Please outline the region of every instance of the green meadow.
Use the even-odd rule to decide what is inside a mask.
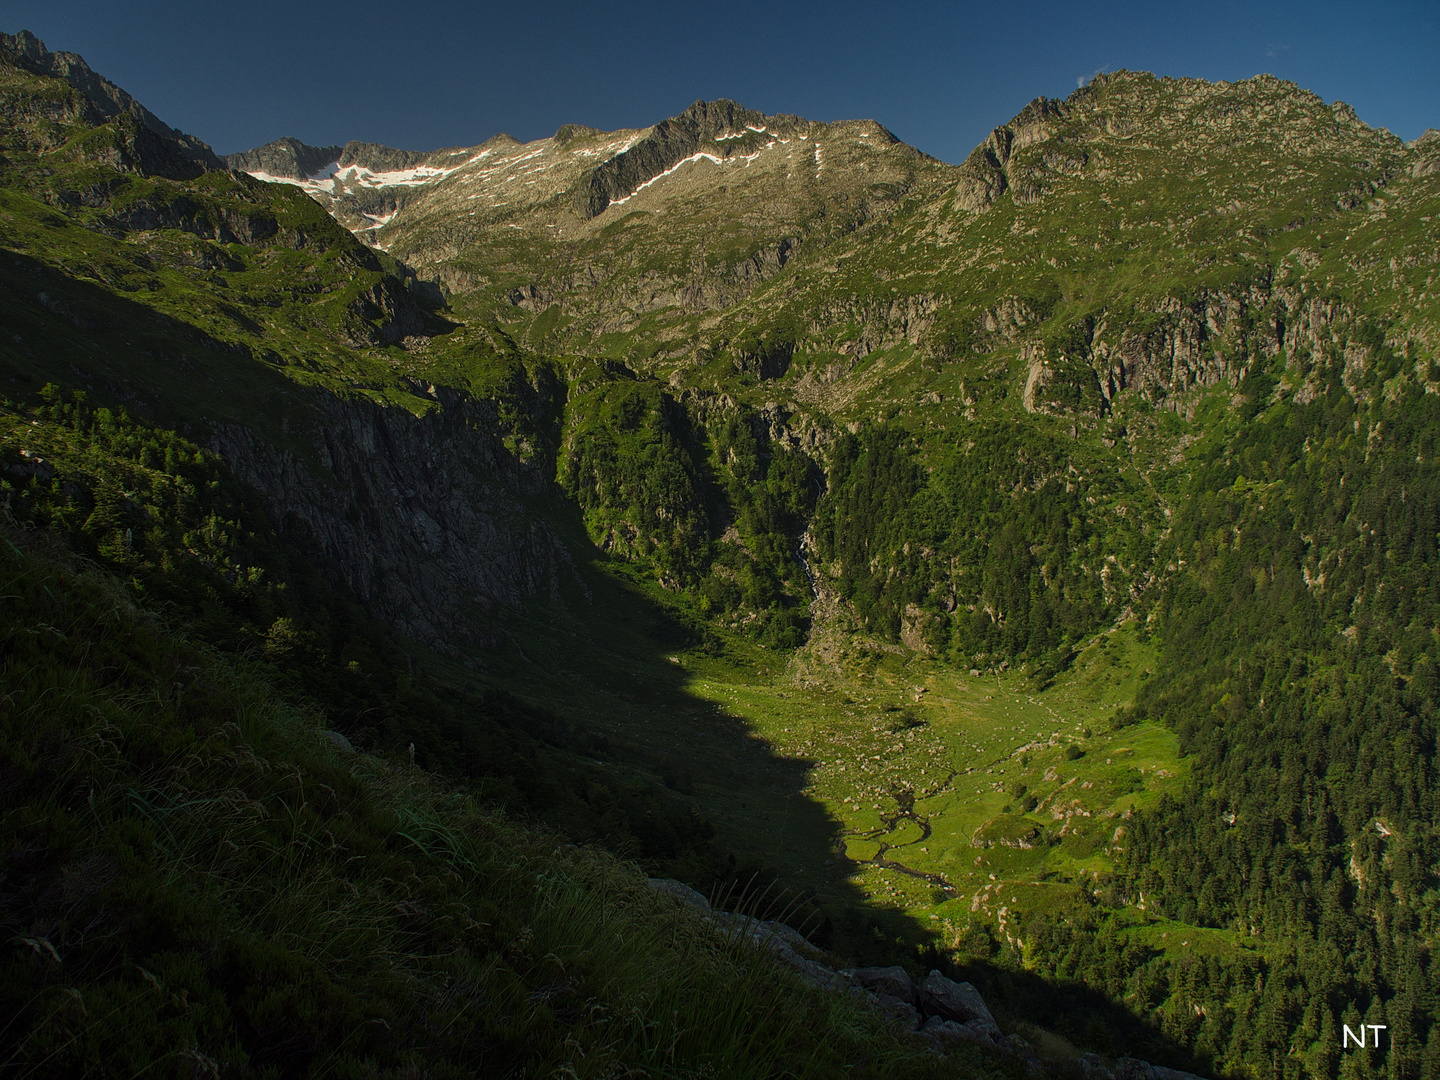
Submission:
[[[960,671],[920,654],[846,634],[838,648],[825,630],[800,653],[766,650],[737,637],[697,634],[681,609],[661,607],[662,596],[631,579],[587,573],[588,598],[578,590],[509,621],[492,667],[507,690],[562,715],[582,713],[606,741],[608,768],[677,791],[716,824],[719,842],[829,911],[853,903],[907,917],[935,945],[963,961],[978,931],[1023,950],[1023,927],[1030,915],[1063,913],[1100,888],[1131,813],[1179,790],[1188,770],[1173,732],[1150,722],[1125,723],[1123,710],[1153,669],[1157,653],[1132,620],[1086,641],[1068,668],[1043,690],[1019,670]]]

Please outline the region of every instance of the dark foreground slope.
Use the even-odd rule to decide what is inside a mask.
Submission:
[[[782,973],[764,951],[721,934],[612,857],[516,822],[411,764],[341,749],[316,726],[321,717],[278,687],[267,664],[224,655],[134,605],[126,583],[61,550],[50,536],[3,525],[0,573],[7,599],[0,617],[0,766],[5,804],[0,860],[4,868],[3,1061],[20,1076],[145,1075],[193,1077],[613,1075],[618,1068],[642,1075],[831,1076],[856,1070],[875,1076],[988,1075],[985,1055],[958,1050],[947,1058],[900,1041],[888,1021],[846,995],[819,990]]]

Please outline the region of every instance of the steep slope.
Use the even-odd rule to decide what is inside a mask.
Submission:
[[[99,159],[110,165],[178,179],[192,178],[203,172],[224,167],[208,146],[193,137],[166,125],[123,90],[95,73],[80,56],[69,52],[52,53],[33,35],[23,30],[16,35],[0,34],[0,62],[11,68],[63,81],[76,91],[69,95],[55,86],[42,95],[7,96],[5,111],[9,119],[42,120],[61,125],[81,121],[86,127],[112,126],[119,138],[105,140],[107,153]],[[56,133],[31,126],[31,132],[41,144]],[[85,149],[77,147],[83,158]]]
[[[0,864],[4,869],[0,1051],[10,1069],[35,1077],[111,1076],[116,1072],[252,1077],[403,1073],[449,1076],[613,1075],[616,1068],[656,1076],[721,1069],[728,1075],[835,1076],[861,1058],[874,1077],[1000,1076],[994,1054],[962,1046],[943,1056],[901,1034],[881,1010],[786,974],[746,938],[746,920],[730,935],[650,885],[633,865],[515,819],[397,756],[361,754],[318,726],[313,704],[288,693],[274,667],[208,647],[135,603],[124,581],[6,524],[1,525],[0,703]],[[111,428],[105,450],[123,452],[128,431]]]
[[[455,326],[429,312],[430,296],[409,270],[363,246],[302,193],[220,169],[181,180],[169,175],[185,144],[151,132],[137,144],[130,114],[107,116],[69,82],[37,71],[61,61],[36,61],[33,38],[23,65],[0,64],[0,84],[10,104],[0,125],[7,261],[0,269],[7,334],[0,348],[0,371],[31,394],[47,381],[80,387],[196,436],[224,453],[231,468],[266,494],[277,520],[293,514],[310,528],[359,594],[414,638],[450,651],[456,641],[490,638],[463,610],[516,602],[566,576],[567,558],[553,532],[532,520],[528,506],[546,488],[547,403],[554,379],[507,356],[484,335],[450,343],[466,369],[449,380],[477,393],[461,401],[431,358],[418,378],[409,352],[384,350],[406,340],[418,351]],[[519,395],[520,411],[504,419],[496,399]]]
[[[709,859],[710,825],[595,735],[501,693],[385,630],[360,604],[440,651],[473,650],[492,610],[540,589],[586,591],[522,560],[563,558],[552,492],[556,377],[494,332],[463,332],[412,296],[403,267],[362,247],[303,194],[216,170],[185,181],[150,171],[180,153],[114,158],[130,132],[90,110],[75,88],[22,66],[0,64],[6,101],[0,197],[5,398],[0,398],[0,571],[8,593],[0,628],[0,771],[4,796],[0,922],[9,929],[3,1059],[35,1076],[107,1075],[117,1069],[254,1076],[417,1070],[438,1075],[631,1072],[833,1075],[861,1059],[876,1077],[991,1072],[992,1053],[905,1040],[886,1012],[787,976],[739,929],[729,938],[650,887],[632,865],[507,818],[497,803],[657,865]]]

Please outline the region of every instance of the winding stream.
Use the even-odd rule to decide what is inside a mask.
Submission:
[[[842,834],[835,847],[836,856],[858,864],[869,865],[905,874],[927,882],[939,888],[949,897],[959,895],[959,890],[941,874],[922,871],[885,857],[889,851],[924,842],[930,838],[932,831],[928,818],[915,810],[916,795],[910,787],[896,785],[889,794],[895,800],[897,810],[889,816],[882,814],[880,828],[866,832],[850,831]],[[858,837],[875,841],[880,845],[877,853],[869,859],[856,859],[846,852],[846,837]],[[921,835],[913,840],[896,844],[877,838],[894,832],[899,823],[907,820],[915,824],[921,829]],[[928,798],[943,793],[957,774],[952,771],[943,783],[922,797]]]

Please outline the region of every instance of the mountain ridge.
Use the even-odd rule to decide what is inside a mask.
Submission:
[[[14,35],[0,34],[0,58],[25,70],[62,79],[82,93],[98,117],[108,120],[123,116],[131,117],[152,134],[179,150],[160,159],[143,155],[138,159],[148,171],[177,178],[192,178],[207,170],[222,169],[223,165],[207,144],[166,124],[119,87],[95,73],[78,54],[66,52],[51,53],[31,32],[23,30]]]

